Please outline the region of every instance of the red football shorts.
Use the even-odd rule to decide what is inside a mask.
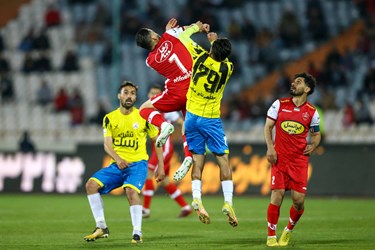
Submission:
[[[308,169],[308,163],[302,163],[297,164],[295,163],[291,164],[290,162],[286,162],[282,163],[279,158],[277,164],[272,165],[271,172],[271,190],[277,189],[294,190],[301,193],[306,193],[307,189]]]
[[[186,92],[184,91],[179,92],[181,93],[175,92],[171,92],[167,90],[166,90],[161,93],[151,98],[151,102],[156,109],[161,112],[164,113],[175,111],[182,111],[184,117],[185,117],[186,111]]]
[[[170,139],[168,139],[166,144],[163,147],[163,151],[164,165],[165,175],[168,176],[170,171],[170,162],[173,155],[173,145],[170,141]],[[158,164],[158,161],[156,153],[154,147],[152,150],[152,153],[149,159],[148,164],[148,169],[153,172],[155,172]]]

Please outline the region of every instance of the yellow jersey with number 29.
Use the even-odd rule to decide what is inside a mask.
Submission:
[[[233,64],[227,58],[221,62],[215,61],[211,56],[210,58],[209,53],[191,39],[190,36],[200,30],[196,24],[183,31],[179,38],[184,44],[191,54],[193,61],[193,66],[192,75],[187,95],[187,99],[186,110],[195,115],[207,118],[220,118],[220,113],[221,101],[225,87],[233,71]]]

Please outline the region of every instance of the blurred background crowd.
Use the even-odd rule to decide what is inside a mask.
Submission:
[[[162,34],[169,19],[176,16],[180,25],[188,25],[199,20],[210,24],[212,30],[232,41],[233,51],[231,58],[235,68],[234,75],[228,83],[222,106],[223,119],[229,142],[263,143],[263,127],[267,110],[276,98],[288,96],[290,80],[296,72],[306,71],[317,78],[318,86],[310,101],[319,108],[323,121],[324,143],[375,143],[375,2],[371,0],[152,0],[29,0],[23,0],[14,17],[4,22],[0,29],[0,137],[2,150],[11,150],[17,147],[17,141],[27,130],[39,150],[62,149],[76,143],[96,143],[102,141],[101,125],[104,114],[119,105],[116,96],[117,87],[122,80],[131,80],[139,86],[137,106],[146,100],[149,86],[163,83],[164,79],[145,65],[146,52],[137,47],[134,40],[135,32],[142,27],[148,27]],[[209,46],[206,38],[198,34],[192,38],[205,46]],[[11,8],[3,0],[1,9]]]

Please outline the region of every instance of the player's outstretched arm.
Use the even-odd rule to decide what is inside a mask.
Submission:
[[[178,27],[178,23],[177,19],[173,18],[169,20],[166,26],[166,31],[170,29],[172,29]]]
[[[209,33],[210,31],[210,25],[205,23],[204,23],[202,27],[202,31],[200,32],[204,32]]]
[[[197,25],[199,29],[198,32],[204,32],[208,33],[210,30],[210,25],[205,23],[200,22],[202,21],[198,21],[194,23],[191,23],[193,24],[187,26],[183,26],[184,30],[185,30],[195,25]]]
[[[186,27],[188,28],[194,25],[197,25],[199,29],[199,32],[207,32],[205,33],[209,32],[210,28],[209,24],[203,23],[200,21],[196,21],[198,22],[194,23],[189,26]]]
[[[217,33],[213,32],[209,32],[207,35],[208,41],[212,44],[216,39],[217,41],[218,37]]]

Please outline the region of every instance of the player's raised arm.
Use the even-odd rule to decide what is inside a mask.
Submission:
[[[197,21],[197,22],[192,24],[189,26],[184,26],[185,29],[192,27],[193,25],[197,25],[199,29],[199,32],[206,32],[206,33],[210,31],[210,27],[209,24],[203,23],[201,21]]]
[[[200,51],[204,51],[204,49],[191,39],[191,35],[195,33],[202,32],[208,32],[210,28],[209,24],[204,24],[200,21],[196,21],[198,22],[191,24],[193,25],[188,26],[184,26],[184,28],[186,27],[186,30],[185,30],[178,36],[179,40],[183,43],[188,50],[192,57],[194,57],[197,52],[196,50],[198,47]]]
[[[217,41],[218,37],[217,33],[213,32],[209,32],[207,35],[208,41],[212,44],[216,39]]]
[[[178,23],[177,19],[173,18],[169,20],[166,26],[166,31],[174,28],[178,27]]]

